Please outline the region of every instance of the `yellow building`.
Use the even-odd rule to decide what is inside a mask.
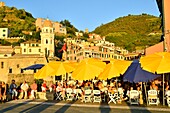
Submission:
[[[14,53],[14,50],[12,46],[0,46],[0,58],[7,58],[11,57]]]
[[[27,41],[29,42],[24,42],[20,44],[21,52],[21,54],[39,54],[40,56],[41,52],[41,44],[39,40],[39,42],[33,41]],[[19,50],[18,49],[20,48],[15,48],[15,50],[18,54]]]

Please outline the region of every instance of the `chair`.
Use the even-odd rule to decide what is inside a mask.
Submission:
[[[61,92],[56,92],[55,95],[55,100],[62,100],[62,96]]]
[[[148,104],[151,105],[158,105],[159,104],[158,91],[154,90],[149,90],[148,93]]]
[[[100,104],[101,100],[101,94],[100,90],[93,90],[93,96],[94,94],[93,101],[94,102],[99,102]]]
[[[165,94],[168,106],[169,108],[170,106],[170,90],[167,90]]]
[[[91,90],[85,90],[84,99],[85,104],[87,102],[91,102],[92,92]]]
[[[109,92],[108,95],[110,100],[109,100],[108,104],[110,104],[112,101],[115,105],[116,103],[115,95],[117,95],[115,93],[113,94]]]
[[[81,89],[75,89],[76,91],[76,99],[79,100],[80,98],[80,96],[82,93]]]
[[[138,91],[136,90],[131,90],[129,96],[129,101],[131,105],[134,104],[140,105],[139,104],[139,96],[140,96]]]
[[[71,88],[67,88],[66,90],[66,94],[67,100],[69,100],[73,101],[74,98],[73,91]]]

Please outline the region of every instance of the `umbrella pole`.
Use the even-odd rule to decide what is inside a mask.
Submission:
[[[144,81],[144,83],[145,95],[146,101],[148,106],[148,100],[147,96],[146,85]]]
[[[163,75],[163,105],[165,105],[164,92],[164,72]]]

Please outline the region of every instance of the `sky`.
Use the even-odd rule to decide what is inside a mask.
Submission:
[[[82,30],[84,31],[87,27],[89,31],[92,31],[97,27],[103,24],[105,24],[115,20],[115,19],[121,17],[129,15],[127,14],[138,15],[144,13],[156,16],[160,15],[156,2],[156,0],[0,0],[1,1],[5,2],[6,6],[12,7],[13,6],[19,9],[24,9],[32,14],[34,18],[47,18],[53,21],[57,21],[59,22],[66,19],[70,21],[72,25],[74,25],[78,30]]]

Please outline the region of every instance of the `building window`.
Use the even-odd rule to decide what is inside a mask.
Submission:
[[[36,47],[38,47],[38,44],[36,44]]]
[[[48,40],[46,38],[46,44],[48,44]]]
[[[24,49],[24,52],[26,52],[26,49]]]
[[[32,44],[33,47],[36,45]]]
[[[17,64],[17,68],[19,68],[19,64]]]
[[[29,49],[29,52],[31,52],[31,49]]]
[[[39,52],[41,52],[41,49],[39,49]]]
[[[102,58],[104,58],[104,54],[102,54]]]
[[[114,56],[114,59],[117,59],[117,56]]]
[[[12,73],[12,68],[9,68],[9,73]]]
[[[3,38],[4,37],[7,35],[3,34]]]
[[[4,68],[4,62],[1,62],[1,68]]]
[[[24,43],[24,46],[26,46],[26,43]]]
[[[5,28],[3,31],[4,32],[6,32]]]

